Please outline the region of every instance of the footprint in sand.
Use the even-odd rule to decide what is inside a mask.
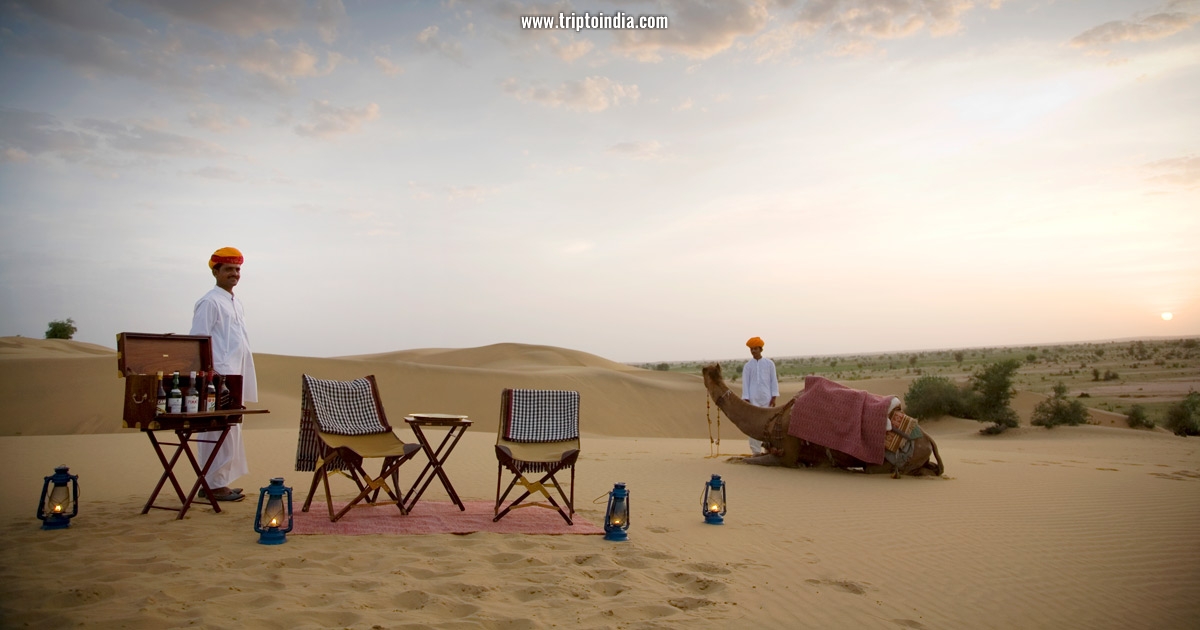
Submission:
[[[917,621],[908,619],[893,619],[892,622],[900,626],[908,628],[912,628],[916,630],[924,630],[924,625]]]
[[[864,595],[870,586],[847,580],[827,580],[807,579],[806,582],[815,585],[827,585],[832,586],[846,592],[858,595]]]
[[[688,597],[684,598],[677,598],[668,600],[669,605],[684,611],[688,611],[693,610],[707,606],[711,606],[715,603],[706,599]]]

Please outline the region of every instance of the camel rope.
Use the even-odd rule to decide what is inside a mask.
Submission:
[[[717,421],[716,426],[716,438],[714,443],[713,434],[713,424],[711,414],[711,397],[706,393],[706,416],[708,423],[710,442],[710,455],[706,458],[714,458],[720,456],[719,450],[720,438],[720,421],[721,411],[718,405],[716,412]],[[727,389],[726,394],[729,393]],[[723,399],[724,393],[721,397]]]

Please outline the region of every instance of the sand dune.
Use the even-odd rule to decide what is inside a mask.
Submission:
[[[1200,516],[1200,451],[1195,440],[1117,426],[1021,427],[999,436],[982,436],[978,422],[949,418],[922,423],[947,459],[945,477],[893,479],[825,469],[791,470],[729,463],[724,456],[746,452],[745,439],[724,420],[719,458],[712,458],[700,378],[646,371],[569,350],[512,344],[461,350],[424,350],[324,359],[257,354],[266,417],[248,422],[244,432],[251,470],[238,484],[252,490],[281,475],[301,496],[310,476],[293,470],[301,372],[334,379],[377,374],[394,424],[409,411],[467,412],[476,422],[446,466],[464,500],[492,500],[495,490],[494,430],[501,387],[571,388],[582,392],[584,436],[576,496],[582,517],[602,522],[603,498],[616,480],[629,483],[633,510],[630,542],[608,543],[595,536],[294,536],[278,548],[255,544],[252,501],[229,505],[221,515],[197,506],[180,522],[169,511],[138,514],[161,470],[144,433],[119,429],[122,388],[114,351],[64,342],[0,338],[0,515],[6,544],[0,547],[0,626],[351,628],[724,628],[734,624],[754,628],[1193,628],[1200,619],[1200,546],[1193,543]],[[64,462],[81,478],[81,514],[67,531],[43,532],[33,517],[43,477]],[[720,528],[703,524],[698,505],[703,482],[716,472],[729,483],[730,513]],[[904,393],[904,378],[851,383],[875,393]],[[1025,419],[1041,396],[1021,393],[1013,404]],[[426,500],[447,500],[436,483]],[[801,384],[784,383],[784,397]]]

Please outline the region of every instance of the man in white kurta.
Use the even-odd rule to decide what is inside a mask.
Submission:
[[[743,399],[751,404],[762,407],[773,407],[779,394],[778,384],[775,365],[772,360],[761,357],[764,344],[760,337],[752,337],[747,343],[753,358],[744,365],[742,372],[743,385],[742,392]],[[752,454],[756,456],[762,454],[762,441],[751,437],[749,443]]]
[[[257,389],[254,365],[247,332],[242,301],[234,297],[233,290],[239,281],[243,255],[235,248],[221,248],[210,257],[209,265],[216,280],[216,286],[196,302],[190,334],[210,336],[212,340],[213,369],[223,375],[241,375],[243,379],[242,396],[243,402],[257,402]],[[248,471],[240,424],[234,424],[229,432],[206,475],[207,482],[216,500],[235,501],[244,499],[240,488],[230,488],[230,484]],[[203,463],[211,453],[214,445],[207,442],[198,442],[198,454]],[[220,432],[206,432],[198,434],[201,439],[217,440]]]

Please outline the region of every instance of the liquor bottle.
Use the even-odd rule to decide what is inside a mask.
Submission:
[[[216,377],[216,372],[211,372],[208,377],[205,392],[205,397],[206,401],[205,406],[206,411],[211,412],[216,410],[217,400],[217,392],[213,382]]]
[[[167,407],[167,395],[163,385],[163,372],[158,370],[156,377],[157,400],[156,405],[156,414],[165,414]]]
[[[179,372],[175,371],[173,378],[173,386],[169,393],[167,403],[167,409],[168,413],[175,414],[182,413],[183,396],[179,386]]]
[[[186,413],[197,413],[199,410],[199,391],[196,385],[196,371],[191,371],[190,374],[189,388],[185,400],[185,405]]]
[[[198,402],[197,411],[206,411],[206,395],[207,391],[205,386],[206,378],[206,371],[198,371],[196,385],[198,392]]]
[[[233,407],[232,395],[227,385],[227,377],[222,376],[218,404],[218,409],[229,409]]]

